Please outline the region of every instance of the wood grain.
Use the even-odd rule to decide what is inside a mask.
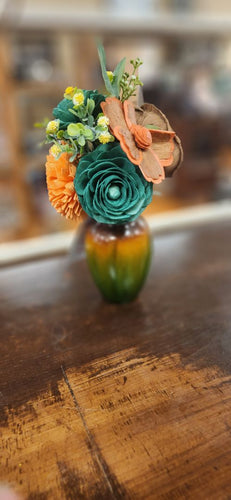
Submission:
[[[137,302],[120,306],[103,303],[91,280],[84,259],[56,258],[8,268],[0,271],[1,295],[1,340],[0,387],[1,425],[0,479],[13,485],[23,498],[31,500],[56,499],[173,499],[177,498],[196,499],[229,499],[231,495],[231,299],[231,251],[230,223],[225,223],[165,234],[155,238],[155,258],[147,284]]]

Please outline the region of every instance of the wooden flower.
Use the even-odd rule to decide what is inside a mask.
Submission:
[[[146,180],[158,184],[167,176],[171,176],[174,170],[178,167],[182,160],[183,154],[179,138],[171,128],[167,119],[156,107],[150,104],[145,104],[139,108],[135,108],[131,101],[127,100],[123,102],[114,97],[108,97],[101,105],[104,114],[108,117],[111,131],[120,142],[121,147],[124,151],[129,159],[132,163],[139,166],[142,173]]]
[[[124,224],[137,218],[152,200],[153,192],[153,187],[151,183],[146,181],[137,165],[132,164],[118,142],[112,142],[114,143],[102,144],[93,151],[83,156],[80,160],[78,166],[78,174],[75,178],[74,185],[83,209],[90,217],[98,222],[106,224]]]
[[[57,160],[52,153],[48,153],[46,165],[46,176],[49,199],[52,205],[57,211],[59,213],[69,219],[74,219],[78,218],[82,210],[82,208],[79,202],[77,194],[74,187],[74,180],[76,172],[76,166],[69,161],[70,155],[67,153],[63,153]]]

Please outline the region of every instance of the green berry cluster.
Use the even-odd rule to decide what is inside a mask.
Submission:
[[[130,60],[130,64],[133,66],[133,70],[131,75],[130,73],[124,72],[120,81],[121,94],[120,98],[123,103],[126,100],[130,97],[136,95],[137,87],[139,86],[143,86],[142,82],[139,78],[137,74],[138,68],[144,63],[139,59],[141,58],[137,58],[134,60]]]

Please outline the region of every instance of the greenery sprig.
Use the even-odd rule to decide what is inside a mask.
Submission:
[[[106,58],[104,48],[100,43],[98,49],[99,58],[101,66],[102,76],[107,90],[110,95],[120,99],[122,102],[126,100],[130,97],[136,95],[138,85],[139,86],[143,86],[142,82],[139,78],[137,73],[139,68],[143,63],[139,57],[134,60],[130,60],[130,63],[133,67],[132,75],[127,72],[124,72],[125,66],[126,58],[124,58],[119,62],[114,71],[107,71],[106,66]]]
[[[106,88],[109,94],[117,98],[119,98],[120,94],[120,84],[123,73],[124,73],[126,58],[123,58],[118,64],[115,69],[113,73],[111,71],[107,71],[106,66],[106,58],[104,48],[102,44],[98,44],[98,51],[99,59],[101,67],[102,75],[105,85]]]
[[[139,86],[143,86],[143,83],[139,78],[137,74],[138,68],[144,63],[139,59],[141,58],[137,58],[134,60],[130,60],[131,65],[133,66],[133,70],[131,75],[128,74],[130,73],[124,72],[123,74],[120,82],[121,94],[120,98],[123,103],[126,100],[130,97],[136,95],[138,85]]]
[[[41,123],[34,126],[45,128],[46,132],[45,143],[52,144],[50,151],[58,160],[62,153],[66,153],[70,154],[70,161],[73,162],[78,157],[91,152],[101,144],[104,144],[115,141],[115,137],[110,133],[109,128],[110,124],[108,118],[101,113],[99,105],[105,97],[96,91],[86,91],[76,87],[68,86],[64,93],[64,98],[53,111],[54,119],[50,121],[46,119]],[[125,57],[120,61],[113,72],[106,69],[106,58],[103,46],[99,43],[98,48],[99,58],[101,66],[102,74],[108,94],[115,97],[123,102],[132,96],[136,95],[137,87],[143,85],[138,76],[138,69],[144,63],[138,58],[130,61],[133,68],[132,73],[125,72]]]

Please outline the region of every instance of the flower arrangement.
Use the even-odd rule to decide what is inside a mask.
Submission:
[[[98,222],[109,224],[121,224],[135,220],[152,200],[153,192],[153,184],[158,184],[168,177],[179,167],[183,156],[180,140],[172,129],[165,115],[151,103],[135,106],[130,98],[136,95],[138,87],[143,85],[138,76],[138,70],[142,62],[139,58],[131,61],[132,73],[125,72],[125,58],[120,61],[113,72],[107,71],[104,48],[99,45],[98,52],[106,91],[105,96],[96,90],[88,90],[71,87],[65,88],[64,97],[53,111],[54,119],[46,123],[46,143],[52,144],[46,162],[46,174],[48,191],[50,202],[59,213],[70,219],[77,219],[83,211]]]

